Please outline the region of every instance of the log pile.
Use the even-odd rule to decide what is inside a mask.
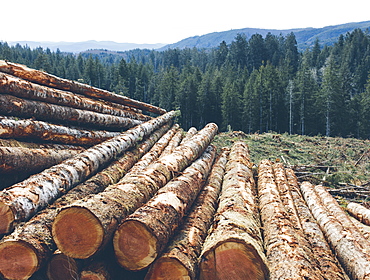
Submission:
[[[293,171],[280,164],[265,160],[259,163],[258,174],[249,158],[249,149],[245,142],[237,142],[219,151],[211,144],[219,128],[211,122],[198,131],[193,127],[186,132],[174,122],[177,112],[167,112],[163,109],[110,92],[61,78],[21,65],[0,60],[0,278],[9,279],[193,279],[262,279],[370,279],[369,229],[358,221],[354,222],[335,202],[332,196],[321,186],[313,186],[307,182],[299,183]],[[347,210],[363,222],[370,220],[360,207],[350,204]]]

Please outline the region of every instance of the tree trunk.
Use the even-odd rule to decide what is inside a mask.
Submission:
[[[316,279],[346,279],[343,272],[331,251],[319,227],[311,215],[298,190],[298,183],[293,171],[289,169],[285,171],[283,164],[279,163],[272,165],[267,160],[260,164],[262,176],[258,176],[265,186],[259,184],[259,187],[263,188],[264,202],[271,204],[265,206],[266,212],[261,212],[261,216],[266,218],[265,233],[265,242],[269,243],[270,247],[266,246],[267,256],[271,264],[270,269],[271,279],[302,279],[311,275],[315,275]],[[276,238],[284,235],[288,236],[284,243]],[[290,174],[288,179],[286,174]],[[279,245],[275,245],[277,240]],[[273,180],[271,177],[273,171]],[[298,264],[297,259],[301,261]]]
[[[41,86],[10,75],[5,74],[0,72],[0,93],[7,94],[23,98],[41,101],[43,102],[85,110],[122,117],[130,118],[136,120],[147,121],[151,119],[151,117],[145,115],[116,108],[112,105],[108,105],[101,101],[89,98],[73,93]]]
[[[44,149],[65,150],[73,150],[80,151],[85,150],[85,148],[81,146],[80,146],[61,144],[44,143],[26,142],[18,141],[14,139],[1,139],[0,137],[0,147],[14,147],[19,148],[40,149]]]
[[[211,123],[201,130],[193,139],[176,148],[173,153],[165,157],[161,157],[142,171],[136,174],[129,173],[117,184],[108,188],[103,192],[94,196],[90,196],[61,211],[56,218],[52,228],[54,239],[59,249],[64,253],[69,256],[82,259],[90,257],[105,246],[111,238],[119,223],[130,214],[151,198],[159,188],[163,187],[166,183],[174,177],[176,173],[183,170],[202,153],[212,140],[217,132],[217,125]],[[73,231],[73,235],[69,234]]]
[[[97,174],[68,192],[68,193],[57,200],[45,210],[40,212],[29,221],[19,227],[10,235],[4,238],[0,244],[0,274],[5,275],[10,278],[28,279],[38,268],[42,266],[51,255],[56,248],[51,232],[51,225],[60,208],[68,205],[91,194],[97,193],[103,191],[108,185],[117,183],[134,164],[142,156],[150,149],[165,132],[170,126],[165,125],[150,135],[150,137],[139,145],[135,149],[128,151],[119,159],[110,164],[107,168]],[[12,251],[22,253],[18,255],[13,254]],[[12,265],[15,261],[16,266]]]
[[[268,279],[268,271],[266,259],[263,248],[258,211],[255,199],[256,194],[253,176],[251,169],[252,165],[249,159],[249,153],[247,145],[243,142],[236,142],[232,147],[223,180],[222,189],[219,201],[219,205],[214,219],[214,223],[204,244],[200,259],[200,280],[240,279],[247,280]]]
[[[192,211],[188,214],[183,224],[162,255],[154,263],[150,268],[145,280],[186,279],[190,279],[195,280],[197,275],[198,267],[198,260],[202,247],[204,241],[207,235],[207,232],[212,222],[217,207],[218,197],[221,190],[222,181],[229,152],[229,150],[224,149],[213,166],[205,186],[192,207]]]
[[[119,132],[95,131],[74,129],[64,126],[51,124],[41,121],[27,120],[15,118],[0,117],[0,137],[5,138],[12,138],[32,140],[53,142],[56,143],[83,145],[92,146],[119,135]]]
[[[213,162],[215,154],[215,147],[209,146],[200,158],[194,162],[178,177],[174,179],[158,191],[154,197],[128,217],[125,220],[118,228],[114,234],[113,243],[115,253],[118,263],[127,270],[142,270],[148,267],[156,258],[164,248],[180,223],[185,214],[190,208],[198,194],[204,182],[207,178]]]
[[[167,112],[165,110],[155,106],[131,99],[127,97],[123,96],[104,90],[93,87],[88,85],[73,81],[68,80],[61,78],[55,76],[38,70],[32,69],[20,64],[12,63],[6,61],[0,60],[0,71],[6,73],[16,76],[23,79],[43,85],[51,87],[76,93],[82,94],[89,97],[98,98],[109,101],[140,109],[146,111],[158,114],[163,114]]]
[[[121,131],[124,129],[130,128],[143,122],[127,118],[104,114],[62,106],[52,104],[43,102],[23,99],[9,95],[4,94],[0,94],[0,113],[4,115],[39,119],[37,120],[49,121],[93,128],[102,128],[110,130]]]
[[[197,129],[195,127],[191,127],[187,132],[184,138],[182,139],[180,144],[184,143],[190,139],[197,133]]]
[[[370,254],[368,253],[370,246],[369,242],[358,232],[358,229],[353,226],[348,227],[342,224],[342,219],[338,217],[345,215],[336,202],[331,199],[325,199],[317,191],[319,186],[314,187],[308,182],[303,182],[300,186],[303,195],[309,207],[312,214],[315,218],[323,231],[332,248],[348,274],[353,279],[370,279]],[[335,211],[333,213],[330,209],[333,202]],[[346,222],[343,224],[351,224]],[[325,190],[320,190],[325,192]]]
[[[79,279],[79,270],[82,264],[80,260],[73,259],[61,253],[60,250],[56,250],[47,265],[47,269],[46,274],[49,280],[74,280]]]
[[[153,131],[162,126],[176,116],[176,112],[172,111],[155,119],[144,123],[133,128],[110,140],[104,142],[88,149],[72,158],[32,176],[28,179],[7,189],[0,192],[0,234],[10,232],[15,224],[26,220],[32,217],[38,211],[44,208],[59,196],[85,180],[90,176],[95,174],[99,169],[124,151],[134,146],[138,142],[140,138],[150,135]]]
[[[25,173],[25,175],[39,172],[43,170],[59,163],[83,151],[84,150],[70,150],[40,149],[36,149],[13,147],[0,147],[0,174],[6,174],[18,172]]]
[[[370,209],[368,209],[365,207],[357,203],[352,202],[347,205],[347,211],[353,216],[361,222],[369,226],[370,226]]]
[[[163,151],[161,155],[161,156],[165,156],[172,153],[177,146],[179,146],[180,143],[183,137],[183,129],[179,128],[177,132],[173,137],[169,143]]]

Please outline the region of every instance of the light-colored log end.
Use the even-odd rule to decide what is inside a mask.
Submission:
[[[54,255],[51,259],[48,264],[47,271],[47,276],[49,280],[73,280],[78,279],[79,270],[78,267],[76,260],[65,255],[61,253],[57,253],[59,254],[54,254]]]
[[[145,278],[145,280],[161,280],[174,279],[191,280],[191,278],[187,269],[176,259],[175,258],[161,257],[152,265]]]
[[[95,215],[85,208],[74,206],[62,210],[55,218],[52,228],[52,232],[53,238],[60,251],[61,251],[66,255],[73,258],[82,259],[88,258],[96,253],[101,247],[104,235],[104,231],[100,222]]]
[[[113,241],[114,249],[118,263],[127,270],[138,271],[147,268],[156,258],[158,254],[157,249],[158,247],[157,240],[149,229],[143,224],[134,220],[127,220],[119,227],[115,233]]]
[[[15,220],[15,216],[10,206],[0,201],[0,235],[10,233],[10,232],[13,228],[13,224]]]
[[[267,267],[266,269],[263,262],[256,251],[252,246],[233,241],[228,241],[218,245],[215,249],[210,251],[205,255],[203,257],[200,263],[200,280],[219,280],[223,279],[244,280],[261,280],[268,279]]]
[[[83,280],[106,280],[109,279],[105,276],[99,273],[90,272],[86,272],[84,270],[81,274],[80,278],[78,279]]]
[[[36,253],[33,247],[28,244],[24,242],[18,241],[8,241],[0,243],[0,276],[6,279],[29,279],[32,275],[39,267],[39,261]]]

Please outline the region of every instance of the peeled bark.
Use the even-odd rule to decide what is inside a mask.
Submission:
[[[29,81],[55,88],[81,94],[89,97],[98,98],[132,107],[158,114],[163,114],[167,112],[165,110],[155,106],[138,101],[104,90],[93,87],[85,84],[61,78],[55,76],[41,71],[29,68],[23,65],[9,62],[8,61],[0,60],[0,71],[6,73],[16,76]]]
[[[352,202],[347,205],[347,211],[353,216],[361,222],[369,226],[370,226],[370,209],[367,208],[357,203]]]
[[[247,145],[243,142],[236,142],[232,147],[227,164],[217,211],[214,219],[214,223],[204,244],[200,259],[200,280],[207,280],[232,279],[236,280],[240,279],[247,280],[268,279],[268,271],[266,259],[263,248],[258,211],[255,199],[256,194],[253,176],[251,169],[252,165],[249,159],[249,153]]]
[[[105,169],[76,187],[60,198],[47,208],[39,213],[29,221],[19,227],[10,235],[4,238],[0,244],[0,263],[6,263],[5,259],[8,259],[11,252],[16,250],[13,248],[28,248],[22,250],[20,255],[12,255],[10,263],[16,260],[17,266],[11,266],[8,264],[0,265],[0,274],[5,275],[9,278],[19,278],[26,279],[42,266],[51,255],[56,248],[51,232],[51,226],[59,209],[87,196],[87,195],[103,191],[108,185],[117,183],[142,155],[146,153],[169,127],[168,125],[164,125],[163,127],[152,133],[150,137],[139,145],[135,149],[128,151],[120,158],[112,163]],[[29,262],[30,259],[34,261]],[[68,257],[64,256],[64,259]]]
[[[200,158],[193,163],[178,177],[171,181],[157,192],[155,196],[123,221],[114,234],[113,243],[115,253],[118,263],[127,270],[142,270],[148,267],[156,258],[164,248],[173,234],[175,229],[179,226],[185,214],[191,207],[210,171],[215,155],[215,147],[209,146]]]
[[[214,164],[205,186],[192,207],[192,211],[187,216],[183,224],[164,252],[154,263],[150,268],[145,280],[152,280],[183,279],[190,279],[195,280],[197,275],[198,267],[198,258],[201,252],[202,246],[207,234],[207,232],[212,223],[214,215],[216,211],[219,194],[221,190],[223,176],[225,171],[229,150],[224,149]]]
[[[310,182],[303,182],[300,186],[303,195],[309,207],[311,212],[320,226],[335,253],[351,279],[370,279],[370,256],[369,252],[370,245],[360,233],[354,225],[346,227],[352,223],[345,222],[346,225],[342,224],[342,219],[337,217],[345,215],[342,210],[338,210],[339,205],[334,205],[337,203],[331,199],[325,199],[318,191],[318,185],[314,188]],[[330,209],[333,203],[335,211],[333,213]],[[320,190],[324,192],[328,191]]]
[[[121,117],[84,110],[37,101],[23,99],[13,96],[5,94],[0,94],[0,113],[4,115],[21,117],[26,118],[36,118],[37,120],[48,121],[71,124],[81,126],[96,128],[102,128],[112,130],[120,131],[124,129],[130,128],[143,122],[142,121],[134,120],[129,118]]]
[[[71,150],[62,149],[64,150],[46,149],[36,149],[13,147],[0,147],[0,174],[7,174],[11,173],[20,172],[25,173],[26,176],[32,173],[36,173],[59,163],[83,151],[75,149]]]
[[[81,261],[77,260],[74,259],[64,255],[58,249],[53,255],[50,260],[47,267],[47,271],[46,274],[49,280],[73,280],[78,279],[79,275],[79,269],[81,266]]]
[[[0,117],[0,137],[5,138],[12,138],[42,141],[50,141],[50,142],[67,144],[84,145],[90,146],[95,145],[112,138],[120,134],[119,132],[95,131],[75,129],[64,126],[51,124],[41,121],[28,120],[15,118]]]
[[[41,101],[58,105],[64,106],[106,114],[134,119],[144,121],[150,120],[151,117],[137,113],[119,109],[112,106],[108,105],[103,102],[69,92],[46,87],[35,84],[10,75],[4,73],[0,73],[0,92],[23,98]]]
[[[55,220],[52,227],[54,239],[59,249],[65,254],[72,257],[84,259],[90,257],[103,248],[110,240],[119,223],[130,214],[146,202],[162,187],[175,176],[176,173],[183,170],[202,153],[212,140],[217,132],[217,125],[213,124],[209,124],[189,141],[176,148],[173,153],[165,157],[161,157],[142,171],[136,174],[128,174],[117,184],[111,186],[104,191],[94,196],[90,196],[85,199],[75,203],[70,207],[62,209]],[[69,234],[73,231],[73,235]]]
[[[0,193],[0,234],[10,232],[17,223],[27,220],[40,210],[44,208],[61,195],[85,180],[90,176],[95,174],[99,169],[124,151],[132,147],[142,138],[150,134],[155,130],[171,120],[177,113],[172,111],[155,119],[144,123],[133,128],[110,140],[104,142],[88,149],[72,158],[32,176],[28,179],[5,190]]]
[[[286,169],[285,171],[290,191],[295,209],[299,218],[299,222],[298,227],[303,230],[306,238],[309,242],[319,268],[322,273],[323,278],[328,280],[337,279],[349,279],[331,250],[329,245],[326,240],[324,235],[316,221],[312,215],[306,203],[303,198],[299,188],[297,177],[292,169]]]

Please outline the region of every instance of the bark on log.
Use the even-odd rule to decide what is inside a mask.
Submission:
[[[150,268],[145,278],[147,280],[187,279],[196,280],[198,269],[198,258],[201,252],[202,246],[207,235],[207,232],[212,223],[217,206],[218,198],[221,188],[229,151],[228,149],[224,149],[213,165],[210,175],[204,188],[199,195],[191,211],[187,216],[183,224],[176,235],[167,247],[165,251],[154,263]]]
[[[28,279],[38,268],[42,266],[51,255],[56,248],[51,232],[51,225],[60,208],[70,204],[76,200],[81,199],[90,194],[97,193],[103,191],[107,186],[118,182],[121,177],[133,166],[135,162],[149,150],[165,132],[170,126],[166,125],[152,133],[150,137],[144,141],[134,149],[126,152],[121,158],[113,162],[105,169],[70,191],[65,195],[58,199],[50,206],[36,215],[31,220],[20,226],[10,235],[4,238],[0,244],[0,274],[10,278]],[[15,248],[20,248],[22,254],[18,255],[11,255]],[[18,263],[17,266],[8,266],[14,262]],[[11,256],[9,263],[6,260]]]
[[[151,119],[151,117],[145,115],[116,108],[98,100],[94,100],[80,95],[69,92],[46,87],[35,84],[10,75],[0,72],[0,93],[4,93],[23,98],[41,101],[58,105],[64,106],[106,114],[134,119],[143,121],[147,121]]]
[[[256,194],[253,176],[251,169],[252,165],[249,159],[249,153],[247,145],[243,142],[236,142],[232,147],[223,180],[222,189],[219,200],[219,204],[215,218],[214,223],[204,244],[200,259],[200,280],[206,280],[210,279],[215,280],[224,279],[247,280],[268,279],[268,271],[266,259],[263,249],[259,218],[255,198]]]
[[[161,155],[161,157],[165,156],[172,153],[177,146],[179,146],[180,143],[183,137],[183,129],[180,128],[172,138],[171,140],[163,151]]]
[[[357,203],[352,202],[347,205],[347,211],[353,216],[361,222],[369,226],[370,226],[370,209],[367,208]]]
[[[215,154],[215,147],[209,146],[200,158],[194,162],[178,177],[174,179],[158,191],[156,195],[143,206],[138,209],[132,214],[119,226],[114,235],[113,244],[116,257],[119,264],[126,269],[136,271],[145,269],[154,261],[164,248],[173,234],[175,229],[179,226],[185,214],[190,208],[207,178],[213,162]]]
[[[83,151],[84,150],[70,150],[40,149],[36,149],[13,147],[0,147],[0,174],[7,174],[11,173],[20,172],[25,173],[26,176],[32,173],[36,173],[59,163]]]
[[[33,82],[51,87],[76,93],[82,94],[89,97],[98,98],[136,108],[146,111],[158,114],[163,114],[167,112],[165,110],[155,106],[138,101],[104,90],[93,87],[88,85],[54,76],[38,70],[32,69],[20,64],[12,63],[0,59],[0,71]]]
[[[177,112],[171,111],[171,112],[137,126],[112,139],[92,147],[72,158],[32,176],[28,179],[5,190],[0,193],[0,234],[10,232],[17,223],[27,220],[40,210],[44,208],[59,196],[96,173],[103,166],[108,163],[124,151],[132,147],[143,137],[148,135],[158,128],[162,126],[176,116]]]
[[[135,120],[128,118],[121,117],[84,110],[77,109],[69,107],[56,105],[48,103],[23,99],[9,95],[0,93],[0,113],[4,115],[21,117],[26,118],[36,118],[37,120],[48,121],[59,123],[70,124],[93,128],[103,128],[109,130],[121,131],[142,123],[142,121]]]
[[[269,160],[262,160],[259,166],[258,175],[258,186],[259,200],[261,219],[264,230],[264,238],[266,251],[270,272],[270,279],[306,279],[308,278],[317,280],[324,279],[314,262],[314,257],[309,244],[305,238],[302,231],[296,227],[298,218],[297,215],[291,222],[289,212],[286,211],[281,199],[276,181],[282,181],[286,184],[285,178],[275,178],[283,175],[282,172],[274,175],[272,164]]]
[[[370,254],[368,253],[370,245],[358,231],[358,229],[353,226],[348,227],[342,224],[342,220],[338,220],[338,216],[343,215],[343,210],[338,210],[336,206],[340,207],[339,205],[333,206],[336,210],[332,213],[330,204],[335,203],[330,199],[327,200],[320,195],[317,187],[314,188],[310,182],[303,182],[300,186],[303,195],[309,207],[311,212],[317,221],[324,233],[332,248],[348,274],[353,279],[370,279]]]
[[[46,274],[49,280],[74,280],[79,279],[79,271],[82,264],[80,260],[73,259],[63,254],[58,250],[54,252],[54,253],[49,262],[48,262]]]
[[[0,115],[0,137],[5,138],[12,138],[42,141],[48,141],[56,143],[83,145],[92,146],[114,137],[120,134],[119,132],[97,131],[75,129],[64,126],[51,124],[42,121],[38,121],[21,119],[2,117]]]
[[[320,270],[324,279],[330,280],[335,279],[342,279],[349,280],[349,279],[335,256],[331,250],[329,245],[326,240],[324,235],[309,209],[300,192],[297,178],[293,170],[289,168],[285,170],[286,175],[294,206],[299,218],[299,228],[303,230],[304,234],[310,245],[315,256]]]
[[[81,151],[85,150],[85,148],[81,146],[68,145],[64,144],[41,143],[18,141],[14,139],[1,139],[0,137],[0,147],[15,147],[19,148],[40,149],[44,149],[65,150],[74,150]]]
[[[180,144],[182,144],[189,140],[197,133],[197,129],[195,127],[191,127],[187,132],[185,136],[181,141]]]
[[[74,204],[70,207],[62,209],[56,218],[52,228],[54,239],[59,249],[68,256],[85,259],[93,255],[99,250],[103,248],[111,238],[119,223],[130,214],[151,198],[159,188],[163,187],[167,182],[173,178],[176,173],[183,170],[200,155],[213,139],[217,131],[217,125],[211,123],[204,128],[188,142],[176,148],[172,154],[157,160],[138,174],[127,174],[119,183],[108,188],[103,192],[94,196],[91,196]],[[73,235],[69,234],[73,230]]]

